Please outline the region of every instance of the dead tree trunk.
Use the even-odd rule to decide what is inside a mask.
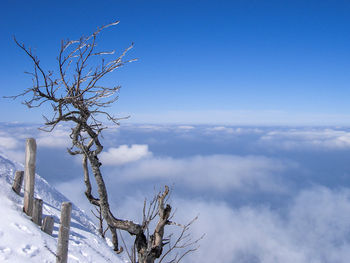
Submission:
[[[164,192],[158,195],[157,200],[158,205],[157,210],[159,218],[153,234],[148,241],[144,233],[148,225],[146,224],[141,225],[130,221],[117,219],[113,215],[110,210],[107,191],[100,169],[100,163],[98,157],[91,153],[89,156],[89,161],[96,180],[99,197],[99,204],[104,218],[111,229],[118,229],[126,231],[135,236],[135,247],[137,248],[138,260],[139,263],[154,263],[155,260],[160,257],[163,251],[164,241],[164,227],[170,223],[169,219],[171,211],[171,206],[168,204],[165,205],[165,199],[169,193],[169,189],[166,185]],[[150,216],[149,220],[153,220],[152,216]],[[99,143],[98,139],[95,140],[100,144]],[[115,241],[118,242],[117,238]],[[117,247],[118,243],[116,243]]]
[[[25,177],[24,198],[24,206],[23,210],[28,216],[32,216],[33,205],[34,191],[35,176],[36,154],[36,148],[37,148],[35,139],[31,138],[30,138],[26,140],[25,162]]]

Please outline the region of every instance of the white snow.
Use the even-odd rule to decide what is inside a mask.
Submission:
[[[51,236],[41,231],[39,226],[33,223],[27,215],[22,211],[23,203],[23,188],[20,197],[11,189],[14,174],[16,170],[23,170],[23,166],[10,160],[3,155],[0,155],[0,262],[9,262],[13,263],[20,262],[56,262],[55,252],[56,253],[60,211],[61,203],[69,200],[51,186],[42,178],[36,174],[35,191],[35,197],[41,198],[44,202],[43,211],[43,216],[50,215],[54,217],[55,222],[53,236]],[[83,262],[92,262],[96,263],[101,262],[107,262],[122,263],[127,261],[121,259],[106,243],[98,234],[96,228],[87,215],[82,212],[78,207],[73,204],[68,257],[68,263]]]

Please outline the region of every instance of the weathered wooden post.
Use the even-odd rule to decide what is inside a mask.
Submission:
[[[37,148],[35,139],[34,138],[30,138],[26,140],[25,161],[25,175],[24,196],[24,205],[23,209],[25,213],[29,216],[32,216],[33,205],[34,191],[35,172],[36,152],[36,148]]]
[[[23,183],[24,171],[16,171],[15,174],[14,181],[12,187],[12,188],[19,196],[21,189]]]
[[[54,218],[51,216],[46,216],[43,221],[42,228],[41,226],[42,231],[50,235],[52,235],[54,223]]]
[[[42,212],[43,200],[36,198],[35,198],[33,203],[32,220],[34,223],[40,226],[42,225]]]
[[[56,256],[56,263],[67,263],[68,252],[69,234],[70,226],[71,214],[72,204],[69,202],[63,202],[62,205],[61,211],[61,215],[58,239],[58,244]]]

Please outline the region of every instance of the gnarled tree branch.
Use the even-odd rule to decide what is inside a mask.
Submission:
[[[116,125],[122,118],[111,115],[106,109],[118,100],[119,86],[107,87],[99,85],[101,79],[115,70],[137,59],[125,59],[127,52],[133,48],[133,43],[124,50],[119,56],[115,56],[115,51],[96,51],[96,41],[98,36],[104,29],[117,25],[119,20],[99,28],[89,36],[74,40],[68,40],[62,41],[57,61],[59,66],[57,72],[44,70],[38,57],[34,55],[31,49],[20,43],[14,38],[15,43],[27,54],[33,63],[34,69],[30,75],[33,81],[33,85],[20,94],[9,98],[15,99],[22,96],[30,97],[23,102],[28,108],[39,107],[45,103],[50,103],[53,111],[51,118],[45,117],[45,126],[41,129],[51,132],[59,123],[68,122],[72,124],[70,136],[72,144],[68,151],[71,155],[82,155],[82,164],[84,173],[85,195],[91,204],[95,206],[99,215],[101,233],[104,237],[103,222],[105,222],[112,236],[112,241],[114,245],[114,250],[120,253],[123,249],[119,248],[117,230],[123,230],[135,237],[132,252],[132,262],[136,262],[136,253],[138,263],[151,263],[160,258],[160,262],[171,252],[166,252],[161,258],[163,247],[170,243],[169,238],[164,237],[166,225],[174,225],[170,220],[172,207],[166,202],[169,195],[169,189],[166,185],[164,191],[159,193],[152,201],[148,209],[144,205],[142,225],[129,220],[117,218],[110,209],[107,190],[100,168],[102,164],[99,159],[99,155],[103,150],[103,146],[100,141],[101,132],[106,128],[100,118],[102,116]],[[194,244],[179,245],[190,224],[183,228],[181,236],[168,251],[177,248],[186,247]],[[93,188],[91,182],[90,169],[97,186],[98,198],[93,195]],[[152,220],[157,220],[155,228],[151,232],[150,225]],[[96,67],[89,66],[97,59],[101,61]],[[194,249],[190,248],[176,262]],[[105,59],[106,55],[112,58],[106,62]]]

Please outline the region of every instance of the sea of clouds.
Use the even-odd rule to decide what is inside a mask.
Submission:
[[[109,198],[116,215],[121,218],[126,217],[137,221],[141,221],[143,201],[145,197],[149,199],[166,184],[172,188],[171,204],[176,210],[174,220],[184,224],[198,215],[198,220],[191,226],[194,238],[206,234],[198,250],[183,262],[288,262],[350,262],[350,129],[343,127],[250,127],[195,125],[147,125],[125,124],[120,127],[112,127],[103,133],[104,151],[101,155],[102,166],[109,192]],[[0,127],[0,151],[12,159],[23,162],[25,138],[36,137],[38,146],[37,172],[89,213],[91,208],[84,198],[84,189],[80,157],[70,157],[65,149],[70,146],[69,127],[59,126],[51,134],[37,130],[38,125],[2,123]]]

